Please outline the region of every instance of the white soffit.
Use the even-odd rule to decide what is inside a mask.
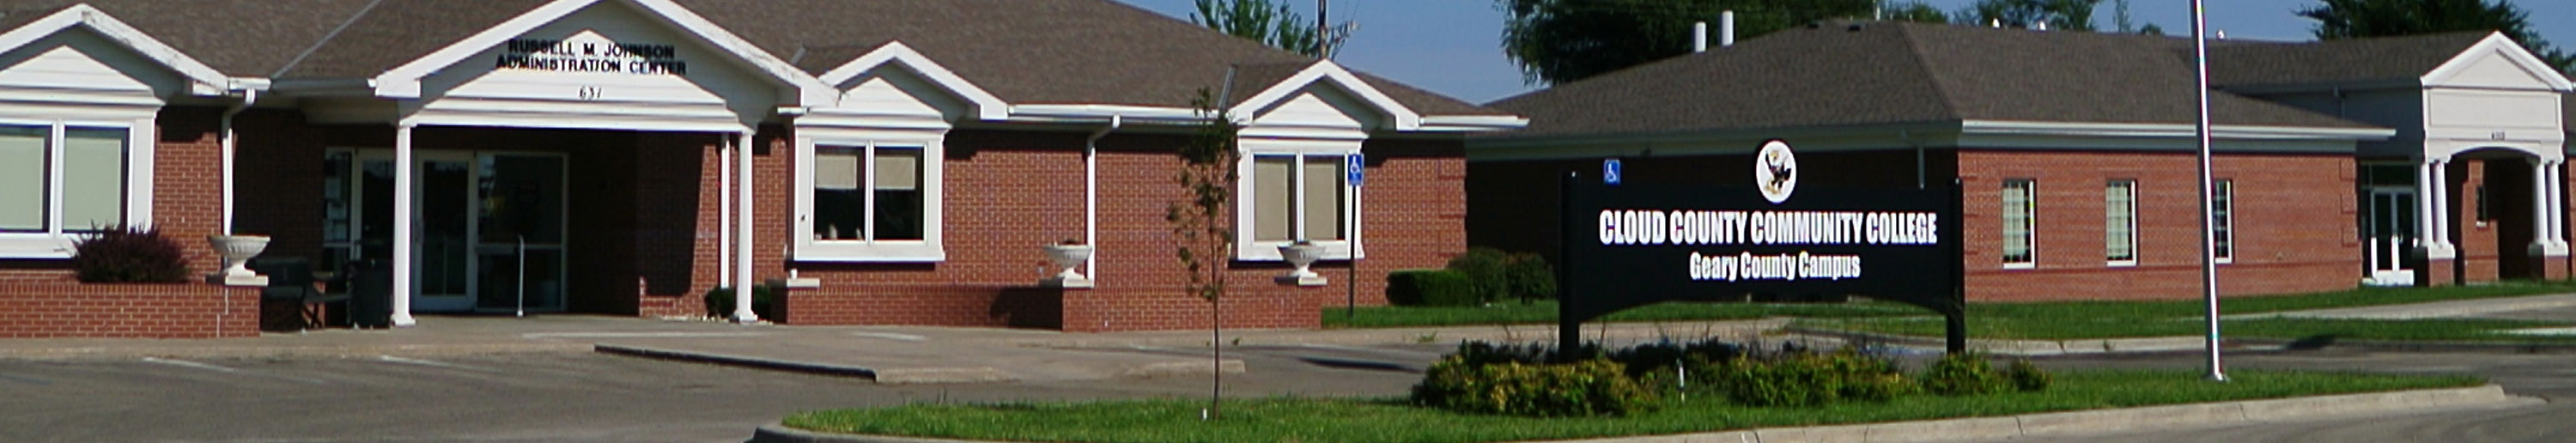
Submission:
[[[2195,135],[2198,129],[2192,124],[2089,123],[1970,120],[1959,123],[1961,133],[1973,135],[2041,135],[2131,137],[2187,137]],[[2380,128],[2328,128],[2221,124],[2212,126],[2213,137],[2240,139],[2344,139],[2364,141],[2382,140],[2395,135],[2395,130]]]
[[[219,71],[86,4],[69,6],[63,10],[0,34],[0,50],[13,50],[76,26],[85,26],[104,38],[122,45],[147,59],[152,60],[177,73],[191,82],[191,92],[198,95],[220,95],[233,90],[236,82]]]
[[[612,2],[623,2],[667,21],[722,52],[734,55],[737,60],[797,91],[798,104],[829,103],[834,90],[817,79],[670,0],[556,0],[446,47],[381,74],[374,79],[376,95],[390,98],[419,98],[422,92],[422,79],[441,69],[463,62],[470,57],[545,25],[592,6]]]
[[[2427,86],[2451,86],[2461,83],[2469,83],[2461,86],[2495,88],[2500,87],[2520,89],[2493,81],[2477,82],[2470,78],[2480,73],[2493,74],[2498,67],[2493,63],[2501,61],[2535,82],[2528,87],[2564,92],[2576,89],[2570,80],[2500,32],[2492,34],[2421,77],[2420,81]]]
[[[847,84],[863,75],[889,65],[899,66],[938,86],[974,107],[973,114],[977,119],[995,121],[1007,119],[1012,107],[1000,99],[900,42],[896,40],[823,74],[818,80],[834,88],[849,88],[858,86]]]
[[[1261,112],[1299,96],[1311,83],[1328,82],[1361,101],[1377,108],[1391,119],[1390,129],[1401,131],[1417,131],[1423,124],[1423,117],[1366,83],[1350,72],[1327,60],[1318,62],[1278,83],[1250,97],[1229,111],[1238,118],[1251,118]]]

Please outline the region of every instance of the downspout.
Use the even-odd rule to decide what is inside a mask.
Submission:
[[[235,180],[237,137],[233,122],[235,117],[252,106],[259,99],[259,89],[244,89],[242,101],[237,105],[227,108],[219,117],[222,179],[221,187],[222,201],[221,232],[225,235],[234,235],[235,205]],[[232,286],[226,285],[222,294],[223,306],[217,316],[216,335],[221,336],[228,324],[228,318],[232,308],[231,297]]]
[[[1085,222],[1084,244],[1092,247],[1093,251],[1084,264],[1084,273],[1093,283],[1096,288],[1101,277],[1097,265],[1101,252],[1096,238],[1097,230],[1097,142],[1123,125],[1123,116],[1112,114],[1106,126],[1088,136],[1084,147],[1085,177]]]

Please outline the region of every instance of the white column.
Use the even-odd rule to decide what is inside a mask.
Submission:
[[[2546,158],[2534,158],[2532,162],[2531,176],[2532,184],[2530,201],[2532,205],[2532,230],[2533,238],[2528,246],[2543,251],[2546,255],[2555,245],[2549,225],[2554,218],[2549,213],[2554,209],[2550,203],[2549,181],[2550,175],[2548,171],[2550,163]]]
[[[396,127],[393,217],[393,294],[390,320],[395,327],[413,326],[417,321],[411,316],[411,300],[414,295],[415,253],[414,222],[415,178],[413,156],[413,125],[401,124]]]
[[[2565,215],[2567,211],[2564,198],[2565,180],[2564,175],[2565,159],[2547,161],[2543,169],[2542,186],[2545,202],[2542,207],[2547,216],[2545,223],[2540,231],[2552,246],[2553,255],[2562,256],[2567,255],[2569,246],[2565,234]]]
[[[734,318],[737,322],[748,323],[760,320],[752,309],[753,297],[753,287],[759,284],[754,272],[754,245],[756,240],[754,225],[754,195],[755,181],[753,171],[755,152],[753,133],[748,131],[739,134],[738,148],[739,172],[739,209],[737,213],[740,233],[737,237],[738,284],[734,292],[736,299]]]
[[[718,219],[719,243],[717,260],[719,272],[719,287],[737,287],[733,279],[732,251],[733,245],[732,219],[733,215],[733,174],[732,161],[735,150],[732,134],[719,134],[719,157],[716,162],[720,177],[719,193],[720,207]]]

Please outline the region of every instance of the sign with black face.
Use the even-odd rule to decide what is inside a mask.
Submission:
[[[1628,183],[1609,187],[1592,180],[1566,179],[1564,194],[1564,248],[1560,271],[1560,321],[1569,331],[1574,324],[1623,309],[1666,301],[1736,301],[1750,294],[1799,295],[1855,295],[1919,305],[1950,316],[1960,312],[1960,223],[1955,186],[1946,184],[1923,188],[1835,188],[1814,183],[1798,186],[1796,164],[1783,143],[1775,142],[1756,157],[1754,179],[1741,186],[1687,186]]]

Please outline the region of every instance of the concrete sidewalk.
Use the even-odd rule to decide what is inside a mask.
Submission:
[[[2411,304],[2283,312],[2257,315],[2297,318],[2370,319],[2385,320],[2482,317],[2506,313],[2576,307],[2576,293],[2534,296],[2464,300]],[[2566,320],[2576,321],[2575,317]]]

